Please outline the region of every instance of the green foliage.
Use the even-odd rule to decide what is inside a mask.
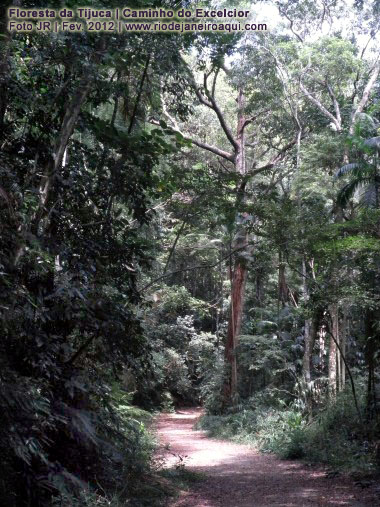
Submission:
[[[317,176],[314,172],[304,171],[302,175],[303,179],[307,178],[314,179],[314,186],[303,185],[302,191],[306,196],[312,192],[320,194],[325,194],[329,189],[320,185],[322,179],[328,180],[328,173],[332,174],[341,162],[344,155],[344,144],[340,138],[330,135],[332,133],[324,132],[313,133],[310,137],[309,142],[302,147],[302,163],[303,169],[320,168],[325,171]]]
[[[295,410],[286,410],[274,412],[269,411],[262,413],[258,416],[257,425],[258,429],[257,436],[257,441],[260,448],[263,452],[273,452],[277,454],[281,457],[290,459],[303,457],[304,453],[302,444],[304,439],[303,429],[304,423],[301,413]]]
[[[120,395],[112,392],[112,387],[126,369],[137,379],[148,375],[151,351],[138,316],[138,304],[142,301],[137,289],[138,273],[151,264],[151,244],[146,233],[153,216],[150,206],[157,193],[157,179],[154,170],[162,157],[170,157],[189,143],[172,131],[144,127],[150,99],[157,101],[161,89],[183,91],[186,87],[178,67],[180,52],[189,42],[190,38],[154,37],[131,34],[114,37],[99,33],[63,33],[55,34],[23,33],[5,37],[0,66],[0,222],[0,358],[1,372],[0,398],[4,411],[0,434],[0,449],[4,458],[0,484],[1,504],[14,506],[59,504],[66,505],[101,503],[114,496],[124,503],[137,496],[141,479],[150,473],[152,448],[139,413]],[[96,8],[110,7],[109,3],[96,2]],[[30,0],[23,7],[33,7],[37,4]]]
[[[363,119],[356,124],[356,135],[349,139],[350,146],[355,149],[357,161],[346,165],[340,168],[335,176],[340,179],[346,175],[350,175],[350,179],[340,190],[338,194],[338,202],[342,207],[346,207],[350,199],[354,196],[358,189],[363,189],[359,201],[362,206],[371,207],[375,209],[379,207],[379,184],[378,165],[379,137],[363,138],[366,133],[363,124]],[[375,131],[374,120],[367,114],[366,119],[370,126],[367,130]]]
[[[377,28],[376,7],[357,2],[355,9],[334,0],[326,10],[310,0],[275,2],[292,27],[263,35],[177,34],[6,33],[4,19],[0,20],[0,342],[1,455],[0,504],[16,506],[161,505],[162,488],[154,476],[153,443],[147,431],[152,417],[142,408],[172,410],[179,404],[204,404],[210,414],[202,423],[216,434],[245,441],[284,457],[302,457],[350,469],[356,456],[362,469],[372,470],[372,444],[378,438],[377,415],[380,263],[378,191],[379,105],[370,90],[365,106],[355,113],[374,67],[372,47]],[[366,409],[360,393],[362,413],[367,417],[368,446],[363,425],[357,420],[349,396],[327,406],[324,388],[311,396],[309,386],[322,386],[328,376],[327,314],[334,303],[345,337],[347,364],[357,376],[368,375]],[[249,233],[249,249],[238,253],[248,266],[245,306],[236,354],[238,369],[237,405],[225,411],[226,368],[224,345],[228,327],[231,285],[239,234]],[[370,35],[367,51],[362,51],[352,29],[317,38],[326,24],[339,15],[361,27],[361,35]],[[245,175],[236,171],[237,144],[230,141],[242,119],[245,123]],[[304,382],[306,334],[310,322],[316,329],[309,381]],[[244,87],[245,107],[237,111],[236,92]],[[197,90],[183,61],[194,67]],[[110,2],[90,1],[97,8],[111,8]],[[204,90],[203,72],[209,73],[210,90]],[[219,157],[212,145],[232,155]],[[23,7],[36,7],[35,0],[26,0]]]
[[[229,439],[237,442],[251,445],[259,449],[263,452],[273,452],[284,458],[299,458],[304,456],[303,446],[304,436],[303,432],[304,422],[300,413],[294,410],[284,410],[265,408],[264,407],[254,410],[242,410],[234,414],[226,416],[206,416],[199,422],[199,427],[207,431],[210,436]]]
[[[302,459],[309,462],[324,463],[334,469],[353,472],[357,475],[367,475],[376,471],[376,450],[368,441],[368,431],[373,431],[375,427],[364,429],[352,402],[352,394],[347,391],[341,394],[336,403],[326,406],[315,416],[311,422],[306,420],[301,412],[291,407],[274,408],[262,403],[254,409],[244,408],[233,414],[222,416],[205,415],[198,423],[198,427],[207,431],[210,436],[217,438],[223,438],[251,445],[259,449],[263,452],[272,452],[282,458],[289,459]],[[360,400],[362,409],[366,403],[362,394]]]
[[[346,236],[343,238],[336,237],[326,242],[316,243],[315,249],[322,254],[327,255],[331,258],[340,256],[345,253],[361,253],[378,252],[380,249],[380,244],[379,239],[362,235],[356,235],[352,236]]]
[[[160,296],[160,306],[159,315],[162,319],[169,320],[180,315],[184,316],[190,313],[200,317],[207,316],[208,308],[206,303],[191,296],[190,292],[183,286],[174,286],[165,288]]]
[[[340,79],[346,83],[353,79],[361,64],[360,60],[356,58],[354,45],[350,41],[337,37],[323,37],[312,45],[304,50],[303,58],[305,62],[309,60],[313,66],[313,72],[323,75],[330,83],[338,83]]]
[[[209,359],[203,371],[203,378],[199,388],[200,397],[206,409],[212,414],[218,414],[222,413],[223,405],[222,385],[225,380],[225,366],[222,351],[220,351],[208,356]]]
[[[214,373],[215,359],[220,352],[215,346],[216,338],[213,333],[207,333],[201,330],[203,324],[209,317],[209,306],[206,302],[193,297],[184,286],[162,286],[161,290],[154,293],[152,298],[154,302],[152,308],[146,309],[144,324],[145,333],[149,340],[152,348],[151,361],[151,376],[140,383],[135,398],[146,405],[161,405],[161,408],[172,410],[173,404],[184,403],[197,403],[209,395],[206,386],[209,376]]]

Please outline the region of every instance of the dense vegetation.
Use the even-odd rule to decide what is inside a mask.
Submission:
[[[200,424],[213,434],[248,442],[286,457],[299,457],[366,474],[375,474],[380,462],[379,370],[380,330],[380,211],[379,198],[380,104],[379,3],[358,1],[350,9],[345,2],[300,0],[260,3],[280,12],[278,26],[270,32],[230,34],[191,34],[7,33],[5,6],[1,10],[0,91],[0,401],[2,410],[0,504],[12,506],[153,505],[162,493],[155,466],[153,440],[147,429],[152,411],[202,403],[208,414]],[[24,1],[22,7],[60,7],[61,2]],[[116,1],[86,3],[98,8],[123,5]],[[151,6],[179,7],[168,0]]]

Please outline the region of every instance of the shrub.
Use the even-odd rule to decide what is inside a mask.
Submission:
[[[334,403],[329,405],[315,417],[311,423],[307,421],[295,405],[281,408],[271,408],[263,404],[255,409],[246,409],[242,408],[236,413],[221,416],[215,415],[205,415],[198,423],[197,427],[207,431],[210,436],[227,439],[252,445],[264,452],[272,452],[285,459],[295,459],[302,458],[310,462],[323,463],[333,468],[361,474],[373,473],[376,469],[376,446],[368,443],[368,433],[375,433],[375,428],[363,426],[355,409],[350,392],[343,392]],[[361,409],[365,404],[365,398],[363,393],[360,397]]]

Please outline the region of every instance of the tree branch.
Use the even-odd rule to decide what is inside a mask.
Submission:
[[[165,274],[175,250],[178,241],[186,225],[187,221],[187,215],[186,215],[176,235],[175,239],[171,248],[170,249],[168,257],[164,267],[163,274]]]
[[[362,60],[365,53],[372,39],[374,39],[378,32],[378,30],[377,30],[373,32],[372,31],[369,38],[362,50],[361,52],[360,59]],[[351,101],[353,104],[358,91],[357,89],[357,85],[359,81],[360,75],[360,70],[358,70],[356,74],[355,80],[353,86],[354,87],[354,91],[351,97]]]
[[[78,358],[80,356],[83,354],[94,340],[99,337],[100,333],[99,330],[97,334],[95,334],[91,335],[80,347],[72,356],[72,357],[67,360],[64,364],[66,367],[74,363]]]
[[[233,135],[231,130],[227,124],[223,114],[216,101],[212,94],[208,89],[207,82],[208,75],[205,72],[204,77],[204,87],[206,95],[209,100],[211,105],[211,109],[214,111],[218,118],[220,124],[227,138],[231,144],[236,152],[239,148],[238,144]],[[219,71],[217,69],[215,79],[213,84],[213,88],[215,88],[215,83],[217,75]]]
[[[215,98],[215,91],[217,78],[220,70],[220,68],[217,68],[214,74],[214,76],[212,86],[212,91],[211,93],[213,98]]]
[[[186,63],[183,60],[183,64],[186,70],[189,77],[191,86],[195,93],[200,103],[213,110],[215,113],[219,121],[219,123],[226,136],[233,148],[236,153],[239,148],[238,144],[230,128],[227,124],[223,114],[216,101],[213,95],[215,92],[216,80],[219,70],[217,68],[212,87],[213,92],[210,92],[207,85],[207,80],[210,74],[204,73],[204,88],[207,99],[205,99],[200,90],[191,71]]]
[[[137,112],[137,108],[141,97],[144,84],[146,78],[149,65],[151,56],[152,55],[148,54],[146,61],[141,79],[140,84],[133,111],[128,130],[128,134],[130,134],[132,130],[136,116]]]
[[[279,152],[274,155],[268,163],[258,168],[256,168],[250,171],[246,174],[244,179],[246,183],[249,179],[255,176],[260,173],[270,169],[274,167],[276,163],[277,163],[282,159],[289,149],[293,147],[297,142],[297,139],[295,139],[290,142],[282,148]]]
[[[290,27],[289,27],[292,33],[296,36],[298,40],[302,43],[304,42],[303,38],[293,29],[294,21],[287,15],[286,11],[279,6],[278,5],[279,13],[282,15],[289,21],[290,25]]]
[[[267,109],[263,111],[262,111],[251,117],[245,119],[243,125],[242,124],[242,129],[244,130],[246,126],[253,122],[258,118],[264,114],[269,112],[271,110]]]
[[[368,101],[372,89],[379,75],[380,71],[380,61],[379,56],[372,71],[366,86],[365,87],[362,97],[355,111],[352,116],[349,130],[349,134],[352,135],[354,130],[355,121],[358,115],[362,112]]]
[[[182,135],[184,139],[189,141],[201,148],[211,152],[233,163],[234,163],[235,159],[235,155],[220,149],[219,148],[200,141],[193,138],[183,133],[179,128],[175,128],[171,127],[173,131],[175,131]],[[151,119],[150,122],[155,125],[160,125],[157,120]],[[164,114],[173,121],[173,118],[167,113]],[[174,124],[178,125],[177,122],[174,121]]]
[[[342,128],[337,119],[333,114],[329,112],[323,104],[313,95],[308,91],[301,81],[300,82],[300,87],[303,92],[311,102],[317,106],[323,114],[333,122],[336,127],[337,131],[340,132]]]
[[[340,111],[340,107],[334,92],[331,86],[326,79],[326,84],[328,91],[329,94],[333,102],[334,107],[336,115],[336,120],[341,127],[342,123],[341,115]]]

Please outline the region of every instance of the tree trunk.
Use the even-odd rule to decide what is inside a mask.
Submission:
[[[306,403],[309,415],[311,416],[312,412],[312,401],[311,378],[311,359],[315,341],[317,334],[318,320],[319,320],[317,315],[313,315],[312,318],[305,319],[304,332],[304,352],[302,366],[302,374],[304,386]],[[306,259],[303,259],[302,263],[303,285],[303,297],[306,304],[309,299],[309,291],[307,281],[307,274]]]
[[[315,342],[317,336],[318,326],[318,319],[315,315],[311,318],[305,320],[304,343],[304,352],[302,366],[303,381],[304,385],[305,393],[305,399],[308,413],[311,418],[312,412],[312,396],[311,373],[311,362],[312,354]]]
[[[255,289],[256,299],[255,303],[257,307],[261,308],[263,305],[263,282],[262,271],[260,268],[257,272],[255,280]]]
[[[317,334],[317,328],[318,324],[317,319],[315,316],[313,318],[305,320],[305,333],[304,340],[305,338],[303,361],[303,377],[306,383],[311,381],[311,359],[315,341]]]
[[[342,359],[340,350],[337,347],[336,354],[336,383],[337,391],[340,392],[341,390],[341,365]],[[341,331],[339,327],[339,333],[337,337],[335,338],[339,341],[339,346],[341,346]]]
[[[48,225],[49,215],[49,211],[48,206],[51,193],[51,189],[61,169],[63,161],[69,140],[73,132],[83,105],[86,101],[91,88],[94,84],[89,73],[83,73],[81,81],[72,97],[68,101],[65,108],[60,129],[55,141],[52,156],[43,169],[39,187],[39,202],[34,214],[30,219],[30,224],[25,224],[20,232],[21,237],[26,236],[29,227],[33,234],[41,236]],[[105,37],[101,37],[98,44],[97,51],[94,51],[93,60],[95,64],[101,60],[106,49],[106,41]],[[25,251],[25,243],[23,237],[21,244],[18,246],[14,255],[13,265],[16,266],[23,255]]]
[[[48,203],[52,185],[61,168],[65,152],[69,141],[80,113],[82,106],[85,102],[91,86],[91,84],[87,76],[79,87],[70,102],[67,104],[60,131],[57,137],[51,159],[46,166],[40,182],[39,195],[39,203],[36,211],[31,219],[31,224],[25,225],[22,236],[26,235],[26,227],[30,227],[33,234],[40,235],[47,226],[47,217],[49,216]],[[14,257],[14,266],[16,266],[24,253],[26,244],[23,241],[17,248]],[[43,222],[42,231],[40,229]]]
[[[337,348],[335,342],[330,335],[329,346],[329,359],[328,368],[329,390],[329,396],[333,401],[336,397],[337,381]],[[339,334],[338,313],[338,307],[336,303],[330,305],[329,309],[331,317],[332,323],[332,328],[331,330],[335,338],[338,339]]]
[[[345,387],[346,373],[346,368],[344,360],[346,353],[346,348],[348,329],[348,317],[347,310],[345,307],[343,310],[343,317],[340,329],[339,328],[340,334],[339,338],[341,350],[340,359],[340,368],[339,387],[339,391],[343,391]]]
[[[244,260],[240,259],[237,259],[234,268],[232,283],[232,285],[230,316],[228,326],[227,338],[225,348],[225,356],[230,368],[229,381],[225,390],[226,401],[229,403],[235,401],[237,393],[237,372],[236,349],[238,342],[238,336],[240,332],[242,318],[244,299],[244,292],[247,275],[247,271]]]
[[[231,301],[227,335],[225,347],[225,357],[229,370],[224,389],[224,402],[225,406],[236,404],[237,396],[237,384],[238,380],[237,375],[236,348],[238,344],[238,336],[240,332],[244,303],[244,293],[247,276],[247,262],[244,256],[248,249],[248,236],[244,224],[239,223],[233,244],[233,250],[237,252],[233,272],[231,278]],[[245,138],[244,134],[245,118],[244,113],[245,101],[244,92],[240,88],[238,98],[238,118],[236,142],[238,147],[236,153],[235,171],[242,175],[246,174],[245,147]],[[237,210],[245,202],[245,185],[240,185],[237,194]]]
[[[280,250],[279,255],[278,280],[278,308],[280,305],[280,303],[283,308],[288,301],[288,287],[286,281],[285,268],[286,270],[286,263],[282,261],[282,255]]]
[[[375,354],[377,349],[376,344],[377,337],[376,326],[377,320],[373,310],[368,310],[366,316],[366,335],[365,356],[368,367],[367,396],[367,404],[366,411],[368,420],[372,419],[376,413],[376,403],[375,380]]]
[[[214,111],[218,119],[219,124],[233,149],[231,153],[183,134],[179,128],[177,123],[166,110],[166,105],[162,102],[165,114],[174,125],[177,132],[197,146],[210,152],[232,163],[237,174],[241,176],[236,198],[236,208],[238,215],[246,198],[246,193],[245,189],[248,182],[246,169],[245,148],[245,129],[248,124],[253,122],[256,117],[246,118],[245,113],[245,98],[243,88],[239,89],[237,101],[238,105],[237,132],[235,137],[215,99],[215,87],[218,74],[220,69],[215,70],[211,90],[207,83],[210,73],[205,73],[202,92],[187,64],[183,62],[188,74],[191,86],[200,103]],[[237,391],[237,371],[235,353],[237,345],[237,336],[240,330],[244,301],[244,288],[247,275],[247,267],[246,263],[248,251],[248,239],[245,229],[244,220],[239,220],[237,226],[237,243],[233,244],[235,256],[234,268],[231,277],[231,304],[227,336],[225,344],[225,356],[226,362],[230,367],[231,371],[223,386],[223,405],[228,406],[236,399]],[[296,142],[292,141],[273,156],[270,162],[252,172],[251,177],[273,167]],[[236,246],[240,243],[243,247],[236,251]],[[240,213],[240,218],[245,218]]]

